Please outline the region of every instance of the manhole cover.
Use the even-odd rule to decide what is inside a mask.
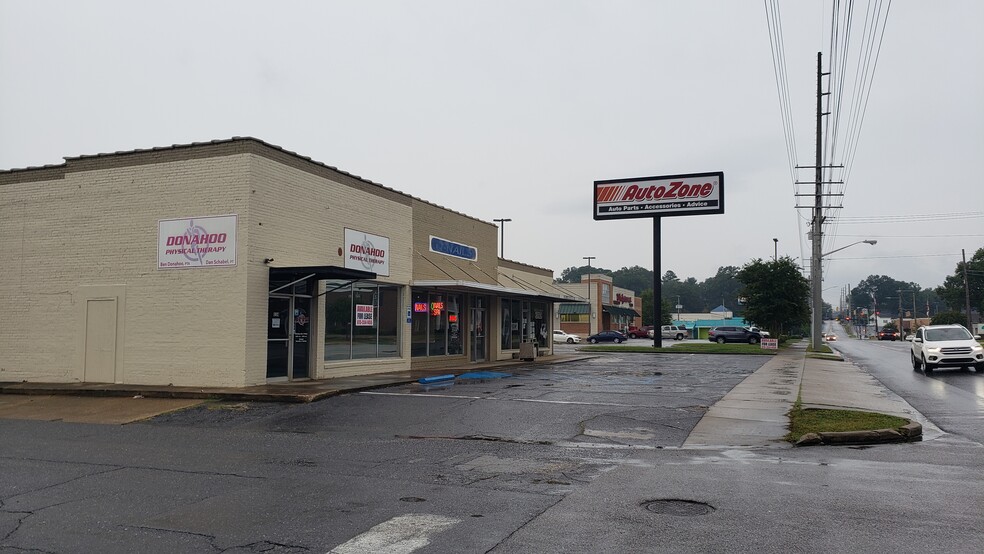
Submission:
[[[714,507],[708,504],[694,501],[674,499],[661,499],[644,502],[643,505],[648,511],[658,514],[680,516],[692,516],[705,515],[715,511]]]

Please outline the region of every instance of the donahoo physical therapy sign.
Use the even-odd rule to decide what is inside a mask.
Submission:
[[[237,214],[227,215],[159,220],[158,247],[158,270],[221,267],[233,267],[237,265]]]
[[[345,247],[344,268],[375,272],[379,276],[390,276],[389,238],[359,231],[345,227],[344,232]]]

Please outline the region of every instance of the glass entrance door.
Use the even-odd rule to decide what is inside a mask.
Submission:
[[[471,308],[470,321],[470,342],[471,346],[470,351],[470,358],[472,362],[482,362],[486,361],[486,320],[485,322],[486,310],[483,308]]]
[[[291,359],[291,335],[290,331],[292,322],[291,311],[291,298],[271,296],[268,303],[268,343],[267,347],[268,353],[267,378],[287,378]]]
[[[268,352],[267,379],[285,378],[290,379],[305,378],[309,376],[310,328],[310,297],[302,296],[282,296],[270,295],[268,303]]]

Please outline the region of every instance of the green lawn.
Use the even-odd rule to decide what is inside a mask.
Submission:
[[[789,413],[790,425],[790,431],[784,439],[794,443],[807,433],[857,431],[887,429],[896,429],[910,423],[907,419],[884,414],[846,410],[812,409],[804,409],[798,401]]]
[[[762,355],[774,355],[778,351],[769,349],[762,349],[759,344],[754,345],[739,343],[716,344],[709,341],[705,344],[701,343],[690,343],[680,344],[670,347],[656,348],[652,346],[637,346],[603,345],[582,346],[577,349],[584,352],[617,352],[648,353],[707,354],[739,354]]]

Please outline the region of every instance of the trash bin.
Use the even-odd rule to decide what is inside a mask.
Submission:
[[[529,361],[536,359],[538,352],[538,347],[537,343],[533,342],[525,342],[520,345],[519,359]]]

